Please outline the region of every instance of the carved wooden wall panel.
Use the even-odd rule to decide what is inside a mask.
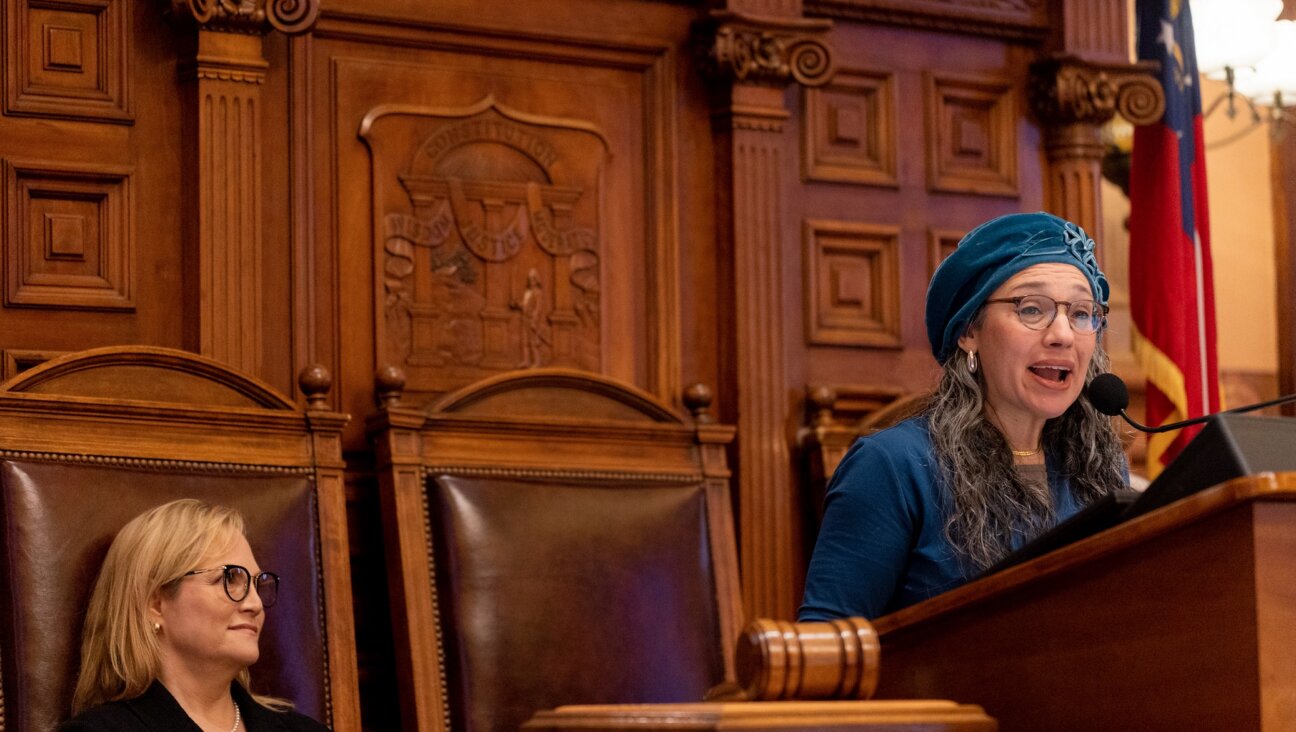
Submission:
[[[128,123],[133,119],[129,65],[131,37],[128,0],[6,0],[5,52],[6,114],[46,116]]]
[[[807,339],[811,344],[900,348],[899,254],[899,227],[879,226],[839,221],[810,220],[804,223],[805,270]]]
[[[513,369],[558,365],[598,372],[602,365],[600,253],[606,219],[600,209],[608,142],[598,128],[585,121],[535,116],[507,108],[488,96],[472,106],[460,108],[382,106],[367,114],[360,130],[373,155],[375,227],[382,241],[375,241],[375,269],[382,277],[374,286],[382,305],[374,317],[378,362],[402,365],[413,390],[439,393]]]
[[[933,72],[927,76],[929,143],[927,154],[930,188],[935,191],[1013,196],[1017,193],[1017,145],[1016,132],[1018,109],[1012,84],[1002,79]]]
[[[135,268],[129,169],[109,166],[74,166],[47,162],[5,160],[6,220],[4,244],[6,271],[5,305],[114,310],[134,309]]]
[[[670,45],[642,41],[611,46],[517,35],[505,39],[325,15],[306,49],[314,83],[310,94],[319,131],[309,157],[332,165],[307,165],[318,208],[335,212],[315,225],[315,243],[299,242],[301,249],[337,253],[315,271],[336,279],[303,298],[334,298],[338,339],[319,333],[339,374],[344,408],[359,415],[371,409],[370,376],[379,365],[400,365],[408,375],[407,401],[418,403],[490,375],[519,368],[561,365],[609,374],[678,402],[680,388],[679,251],[673,170],[673,59]]]
[[[0,315],[0,343],[7,377],[44,360],[50,355],[98,346],[132,343],[177,347],[182,345],[185,264],[181,244],[185,190],[181,183],[182,119],[179,110],[177,65],[180,59],[174,27],[165,18],[161,4],[103,0],[7,0],[3,3],[4,115],[0,117],[0,160],[3,207],[0,241],[4,294]]]
[[[893,78],[888,74],[857,70],[839,69],[830,83],[820,88],[808,88],[803,92],[806,123],[802,131],[803,145],[803,176],[809,180],[896,186],[896,144]]]

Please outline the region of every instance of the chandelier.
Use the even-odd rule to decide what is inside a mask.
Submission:
[[[1281,134],[1283,123],[1296,125],[1296,118],[1286,106],[1296,99],[1296,21],[1276,19],[1283,9],[1283,0],[1194,0],[1191,6],[1198,71],[1209,78],[1226,81],[1226,91],[1206,108],[1203,116],[1208,116],[1223,105],[1229,118],[1236,117],[1239,97],[1251,116],[1252,125],[1224,139],[1210,143],[1211,148],[1226,144],[1268,121],[1274,136]]]

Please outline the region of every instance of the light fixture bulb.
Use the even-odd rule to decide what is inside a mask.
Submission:
[[[1235,70],[1254,67],[1274,45],[1274,20],[1283,9],[1283,0],[1195,0],[1191,6],[1198,71],[1212,78],[1225,79],[1225,68],[1231,68]]]
[[[1296,101],[1296,21],[1281,20],[1274,23],[1274,31],[1275,43],[1268,53],[1256,65],[1254,73],[1238,77],[1235,84],[1237,91],[1259,103],[1272,104],[1276,93],[1281,93],[1284,99],[1289,102]]]

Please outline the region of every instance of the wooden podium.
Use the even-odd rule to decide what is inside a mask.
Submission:
[[[1296,473],[1267,473],[1233,480],[1050,554],[880,619],[874,623],[882,644],[879,698],[951,698],[976,702],[1006,730],[1296,730]]]

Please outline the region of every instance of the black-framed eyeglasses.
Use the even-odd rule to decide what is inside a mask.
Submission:
[[[224,590],[230,600],[236,603],[242,602],[248,595],[252,581],[255,580],[258,594],[264,607],[269,609],[276,603],[279,585],[279,576],[272,572],[264,571],[253,577],[248,569],[242,566],[229,564],[211,568],[193,570],[185,573],[182,577],[207,573],[222,570]]]
[[[990,299],[985,303],[1005,303],[1012,304],[1019,319],[1023,325],[1034,330],[1044,330],[1051,326],[1064,305],[1067,310],[1067,319],[1072,331],[1085,335],[1096,333],[1104,327],[1109,308],[1092,300],[1058,301],[1043,295],[1028,295],[1010,298]]]

